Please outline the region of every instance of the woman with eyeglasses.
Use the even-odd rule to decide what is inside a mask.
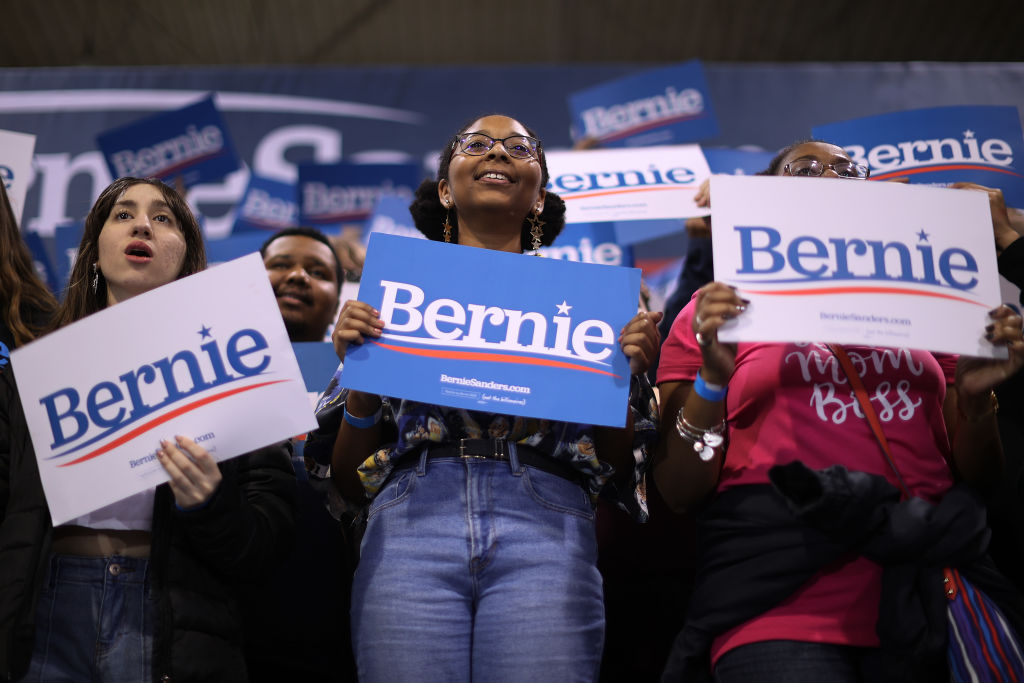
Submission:
[[[626,429],[616,429],[452,408],[349,391],[327,400],[327,404],[344,402],[343,420],[333,445],[332,474],[348,500],[369,499],[368,519],[353,587],[352,610],[353,643],[361,681],[479,681],[520,680],[593,681],[597,676],[603,644],[604,618],[601,579],[597,570],[593,501],[599,491],[613,490],[640,519],[645,515],[641,482],[648,448],[654,441],[657,410],[654,396],[643,375],[658,349],[656,326],[661,314],[639,313],[622,331],[618,341],[633,373]],[[545,188],[548,178],[543,146],[534,133],[512,117],[484,116],[461,129],[442,150],[437,180],[422,183],[410,208],[417,226],[429,239],[520,254],[552,243],[564,224],[564,202]],[[380,336],[383,325],[376,311],[364,303],[349,300],[343,308],[333,338],[342,361],[347,346]],[[514,286],[517,272],[494,273]],[[317,450],[315,437],[305,451]]]
[[[885,566],[869,558],[893,557],[906,550],[915,559],[937,550],[914,534],[923,549],[878,547],[892,540],[872,526],[878,513],[899,501],[898,484],[905,484],[912,496],[956,511],[952,519],[985,521],[979,507],[962,501],[970,496],[952,488],[958,479],[983,488],[999,476],[1001,457],[991,388],[1024,365],[1021,318],[1004,305],[990,312],[991,324],[979,333],[1010,350],[1009,361],[994,361],[934,354],[921,350],[845,347],[882,423],[899,475],[889,466],[841,366],[828,345],[817,343],[720,343],[716,335],[721,325],[743,314],[749,302],[733,287],[715,281],[701,288],[677,318],[662,350],[658,379],[663,413],[653,476],[661,494],[676,510],[699,512],[698,576],[684,631],[678,636],[663,680],[714,681],[808,681],[949,680],[944,647],[946,623],[939,571],[928,605],[938,604],[939,621],[915,622],[921,605],[911,600],[913,579],[895,559]],[[808,140],[783,149],[763,175],[863,180],[870,174],[837,145]],[[939,637],[915,652],[897,651],[891,644],[927,634]],[[941,517],[917,518],[926,508],[911,506],[909,518],[926,530]],[[812,502],[826,501],[833,506],[798,518]],[[940,568],[957,557],[931,560]],[[934,535],[952,543],[953,531]],[[786,492],[788,505],[775,489]]]

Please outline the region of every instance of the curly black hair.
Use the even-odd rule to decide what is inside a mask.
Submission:
[[[441,203],[438,193],[438,183],[442,180],[448,180],[449,168],[459,138],[473,122],[484,117],[476,117],[459,128],[440,152],[437,179],[425,180],[417,189],[409,209],[416,228],[430,240],[444,241],[443,223],[447,215],[452,228],[452,242],[458,242],[458,220],[457,211],[449,211]],[[542,246],[550,246],[565,226],[565,203],[557,194],[547,191],[540,218],[544,223],[541,240]],[[521,247],[524,252],[533,248],[529,221],[524,217],[521,233]],[[546,188],[549,178],[543,146],[538,145],[538,158],[541,168],[541,186]],[[522,123],[529,136],[537,138],[536,132]]]
[[[769,163],[767,168],[757,173],[756,175],[774,176],[779,174],[780,167],[787,156],[796,148],[804,144],[815,143],[838,146],[834,143],[823,140],[812,138],[798,140],[783,148],[778,153]]]

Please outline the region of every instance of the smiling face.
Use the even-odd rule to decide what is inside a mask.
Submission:
[[[175,215],[159,190],[151,185],[140,183],[128,187],[115,202],[101,230],[98,240],[98,266],[107,286],[107,306],[111,305],[173,281],[181,271],[185,259],[186,243]]]
[[[496,142],[491,149],[480,155],[465,154],[458,145],[452,155],[447,178],[439,181],[438,192],[442,205],[450,206],[457,212],[460,230],[459,241],[465,243],[464,238],[499,230],[519,239],[522,224],[527,215],[543,208],[545,191],[541,185],[541,165],[535,157],[517,158],[510,155],[502,142]],[[513,136],[529,136],[526,128],[516,120],[503,116],[486,116],[472,123],[463,133],[480,133],[497,140]],[[516,240],[514,251],[520,250]]]
[[[328,246],[315,239],[299,235],[287,235],[278,238],[268,244],[264,254],[264,264],[291,342],[322,341],[333,318],[338,304],[338,284],[333,255]]]

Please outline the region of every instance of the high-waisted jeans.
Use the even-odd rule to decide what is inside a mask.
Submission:
[[[22,680],[45,683],[93,681],[113,682],[150,680],[154,608],[147,578],[149,563],[146,559],[113,556],[104,558],[55,555],[50,558],[48,574],[37,605],[35,644],[29,671]]]
[[[417,466],[396,471],[371,504],[353,589],[352,610],[353,640],[361,683],[417,681],[421,682],[596,681],[605,636],[601,578],[596,567],[596,544],[593,509],[581,486],[556,475],[519,465],[513,446],[510,463],[474,458],[430,459],[421,453]]]

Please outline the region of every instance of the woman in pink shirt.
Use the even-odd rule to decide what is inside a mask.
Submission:
[[[704,515],[707,531],[697,542],[704,561],[695,594],[702,616],[679,637],[665,680],[697,680],[712,670],[719,681],[873,681],[874,672],[901,670],[891,660],[883,659],[877,630],[884,569],[852,539],[840,554],[830,547],[804,576],[792,569],[823,547],[802,539],[813,532],[795,523],[775,524],[775,512],[784,520],[790,513],[757,496],[779,497],[771,489],[773,467],[799,462],[815,472],[840,464],[845,472],[874,474],[896,486],[898,478],[885,459],[843,371],[828,345],[817,343],[719,343],[716,332],[726,321],[743,314],[748,303],[734,288],[716,281],[701,288],[676,320],[662,350],[658,379],[661,395],[661,440],[655,462],[655,482],[667,502],[680,512],[707,504]],[[846,348],[878,415],[904,483],[913,497],[938,504],[958,479],[982,487],[999,476],[1002,454],[997,435],[992,388],[1024,365],[1021,317],[1002,305],[991,312],[986,337],[1011,348],[1007,362],[937,355],[925,351],[851,346]],[[765,174],[860,180],[868,177],[868,168],[852,161],[842,148],[816,140],[792,145],[776,157]],[[796,533],[792,548],[774,558],[775,534]],[[750,589],[750,599],[736,600],[734,612],[721,594]],[[751,549],[771,539],[763,556]],[[878,507],[866,504],[862,522]],[[723,587],[722,576],[741,577]],[[922,658],[907,669],[923,671]],[[717,595],[708,595],[717,573]]]

